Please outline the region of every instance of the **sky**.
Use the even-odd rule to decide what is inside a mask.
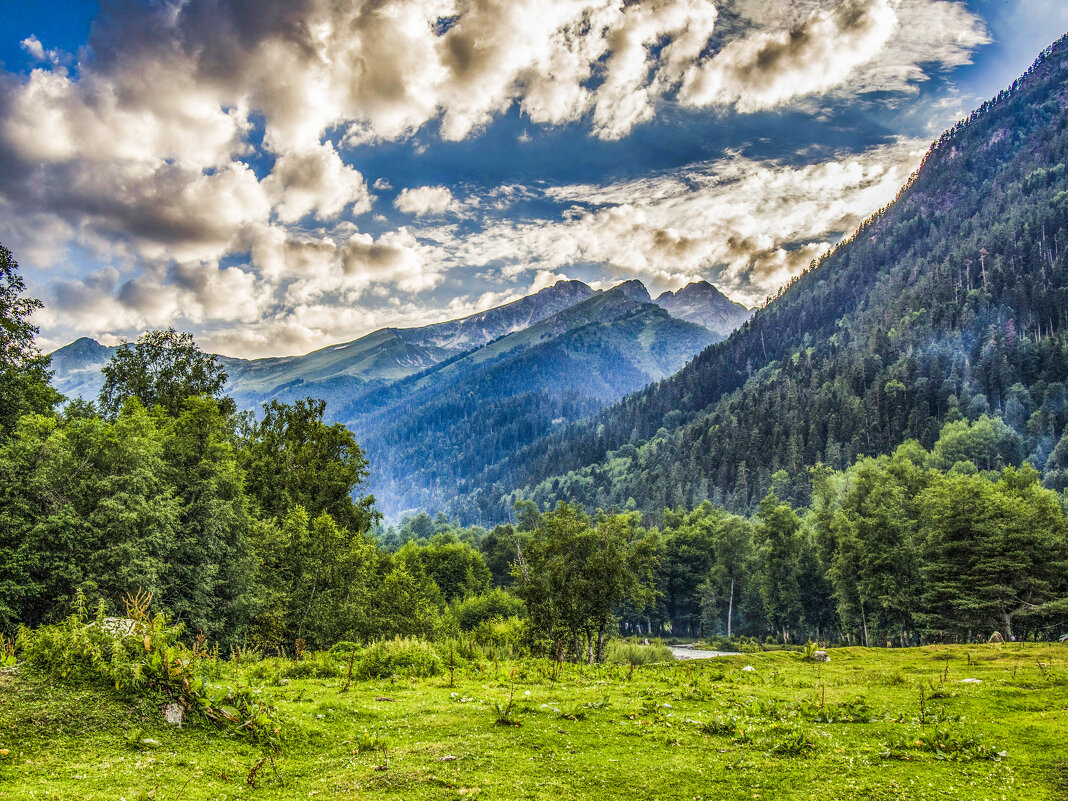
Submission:
[[[464,316],[574,277],[599,288],[637,277],[655,294],[704,278],[746,305],[758,305],[895,195],[938,134],[1022,74],[1041,50],[1068,29],[1068,4],[1058,0],[158,0],[0,0],[0,240],[19,261],[29,292],[46,304],[35,318],[45,352],[85,335],[112,344],[164,326],[192,332],[205,350],[245,357],[300,354],[389,326],[413,326]]]

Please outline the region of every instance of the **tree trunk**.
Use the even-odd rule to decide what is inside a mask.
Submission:
[[[865,612],[863,602],[861,602],[860,607],[861,616],[864,641],[864,647],[870,647],[869,642],[869,638]]]
[[[728,611],[727,630],[727,636],[729,640],[732,635],[732,624],[733,602],[734,580],[732,576],[730,590]]]

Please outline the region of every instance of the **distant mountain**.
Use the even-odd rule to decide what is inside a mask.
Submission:
[[[666,310],[674,317],[699,324],[718,334],[726,336],[739,327],[752,316],[753,310],[729,299],[707,280],[689,284],[675,292],[666,292],[657,297],[654,302]]]
[[[332,404],[419,371],[505,335],[523,329],[594,294],[592,289],[580,281],[561,281],[528,297],[460,319],[411,329],[384,328],[356,340],[326,347],[302,356],[272,357],[250,360],[220,356],[230,378],[227,389],[241,408],[252,408],[271,398],[323,397]],[[85,337],[52,353],[53,383],[66,396],[96,399],[102,384],[100,370],[115,351]]]
[[[66,397],[94,400],[98,397],[103,384],[102,369],[114,353],[117,348],[105,346],[88,337],[83,337],[51,353],[52,385]]]
[[[274,398],[289,401],[310,396],[326,399],[331,414],[358,397],[534,325],[596,294],[593,289],[579,281],[560,281],[550,287],[507,304],[455,320],[410,329],[384,328],[349,342],[335,344],[301,356],[270,357],[251,360],[222,356],[221,360],[229,376],[227,391],[242,408],[257,408],[261,402]],[[84,337],[52,353],[53,383],[63,395],[91,400],[97,397],[103,382],[100,370],[116,350]],[[649,293],[641,282],[633,279],[617,287],[627,297],[638,302],[650,302]],[[714,289],[705,312],[708,319],[719,320],[716,310],[727,300]],[[701,300],[693,301],[691,318],[674,315],[700,324]],[[718,321],[710,330],[719,335],[730,333]]]
[[[619,292],[625,297],[633,301],[640,303],[646,303],[653,302],[648,290],[642,282],[636,279],[632,279],[619,284],[613,289]]]
[[[609,291],[596,293],[584,301],[475,351],[358,397],[334,414],[351,428],[368,453],[371,469],[370,489],[375,493],[379,507],[390,516],[411,508],[442,508],[464,489],[465,482],[541,436],[678,370],[694,355],[719,338],[702,326],[676,319],[654,304],[634,301],[634,286],[622,285]]]
[[[453,508],[467,519],[502,520],[517,496],[549,505],[562,498],[594,508],[633,503],[653,513],[666,507],[694,506],[707,499],[747,513],[774,487],[779,496],[800,505],[809,501],[810,467],[820,462],[840,470],[861,455],[884,454],[911,438],[930,449],[946,422],[993,416],[1001,420],[959,441],[960,453],[987,448],[980,465],[1032,463],[1055,490],[1068,486],[1068,87],[1068,38],[1063,38],[1045,52],[1020,80],[938,139],[895,201],[871,218],[724,341],[707,349],[679,372],[588,419],[550,433],[470,481]]]

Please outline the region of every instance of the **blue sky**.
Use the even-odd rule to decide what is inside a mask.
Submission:
[[[321,0],[189,0],[178,4],[140,0],[0,2],[0,240],[16,254],[32,292],[47,304],[37,319],[46,350],[86,334],[111,343],[167,324],[194,332],[205,348],[242,356],[300,353],[389,325],[415,325],[458,316],[516,298],[567,276],[602,286],[638,277],[655,293],[704,277],[743,303],[758,304],[894,195],[936,135],[1024,71],[1040,50],[1068,28],[1067,5],[1053,0],[655,0],[630,4],[601,0],[385,0],[338,5]]]

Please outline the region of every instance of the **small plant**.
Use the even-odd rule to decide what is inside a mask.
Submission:
[[[738,739],[745,733],[740,719],[736,716],[726,716],[724,717],[715,717],[708,721],[701,723],[699,727],[703,733],[712,736],[716,736],[729,737]]]
[[[496,713],[495,724],[501,726],[509,726],[518,727],[522,725],[514,708],[514,683],[511,687],[508,699],[506,703],[502,704],[498,702],[494,702],[494,709]]]
[[[145,737],[145,733],[143,729],[134,727],[128,732],[125,738],[125,742],[129,747],[141,750],[160,745],[157,740]]]
[[[386,751],[388,748],[388,742],[373,732],[369,732],[365,727],[361,732],[357,734],[355,744],[357,753],[363,753],[377,751]]]
[[[576,721],[585,720],[588,714],[588,708],[582,705],[575,704],[565,709],[556,711],[556,718],[565,720]]]
[[[787,756],[801,756],[817,750],[818,746],[816,736],[813,732],[802,726],[786,726],[781,729],[781,733],[771,742],[770,749],[771,753]]]
[[[933,754],[936,760],[964,761],[981,760],[998,761],[1007,755],[1004,750],[999,750],[983,741],[980,735],[966,732],[959,728],[947,726],[936,726],[914,735],[907,735],[887,745],[882,757],[907,760],[916,752]]]

